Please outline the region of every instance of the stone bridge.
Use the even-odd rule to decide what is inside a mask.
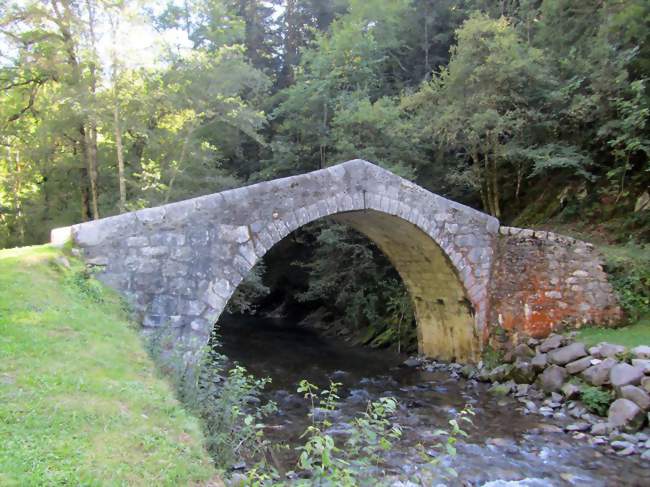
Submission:
[[[365,234],[385,253],[401,276],[412,297],[417,321],[420,352],[434,358],[462,361],[477,361],[484,346],[494,337],[543,336],[561,324],[610,323],[620,318],[620,311],[594,249],[589,244],[545,232],[502,227],[497,219],[432,193],[371,163],[359,159],[321,170],[54,230],[51,241],[58,244],[71,239],[90,265],[100,266],[99,279],[122,293],[142,316],[142,326],[150,333],[159,331],[169,339],[170,346],[192,358],[208,341],[211,332],[230,297],[254,265],[278,242],[301,226],[324,217],[331,217]]]

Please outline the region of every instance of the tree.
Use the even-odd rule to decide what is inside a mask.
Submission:
[[[503,169],[523,139],[528,139],[527,148],[536,144],[531,135],[543,127],[543,92],[550,77],[543,52],[523,42],[506,18],[495,20],[478,13],[471,16],[457,32],[457,45],[453,47],[449,65],[441,70],[414,95],[404,100],[404,107],[417,113],[423,131],[439,145],[458,151],[464,162],[449,176],[461,184],[465,184],[479,192],[484,210],[497,217],[501,216],[501,183]]]

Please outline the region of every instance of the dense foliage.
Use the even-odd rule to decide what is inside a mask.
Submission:
[[[650,183],[649,90],[650,62],[650,4],[644,0],[519,0],[495,2],[480,0],[201,0],[142,2],[135,0],[28,0],[5,2],[0,13],[0,248],[42,242],[52,227],[200,195],[251,182],[308,171],[356,157],[368,159],[436,191],[518,224],[543,223],[551,218],[594,224],[612,220],[609,230],[615,240],[649,239],[648,203],[641,197]],[[314,240],[320,248],[307,294],[335,289],[330,301],[351,311],[376,297],[384,269],[380,265],[351,293],[348,286],[328,287],[341,278],[341,260],[327,258],[333,241],[356,254],[369,254],[368,246],[347,234],[319,226]]]

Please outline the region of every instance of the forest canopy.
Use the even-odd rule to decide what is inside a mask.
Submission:
[[[200,0],[145,2],[133,0],[20,0],[0,6],[0,247],[45,242],[50,228],[204,194],[252,182],[304,172],[358,157],[380,164],[432,190],[467,203],[508,221],[515,218],[550,189],[539,184],[550,179],[560,182],[555,193],[616,202],[621,211],[630,212],[641,189],[649,185],[648,77],[650,73],[650,4],[642,0],[571,1],[563,0],[489,2],[480,0]],[[559,195],[563,206],[570,197]]]

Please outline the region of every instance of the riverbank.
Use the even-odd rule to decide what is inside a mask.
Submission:
[[[168,384],[158,376],[137,332],[116,295],[85,275],[83,266],[48,245],[0,251],[0,445],[0,485],[222,485],[204,448],[199,422],[181,407]]]

